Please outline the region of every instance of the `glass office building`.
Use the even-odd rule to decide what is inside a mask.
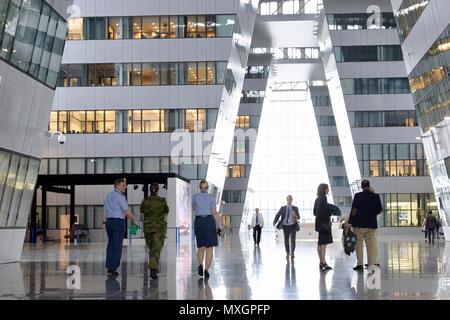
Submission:
[[[53,6],[42,0],[5,0],[0,2],[0,108],[1,112],[0,121],[0,239],[0,263],[19,260],[26,231],[41,159],[47,138],[48,117],[50,113],[68,29],[66,9],[71,3],[70,1]]]

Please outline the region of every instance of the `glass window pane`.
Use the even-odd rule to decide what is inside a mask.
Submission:
[[[9,163],[8,169],[4,171],[7,175],[6,181],[3,188],[3,193],[0,204],[0,227],[6,227],[7,220],[9,213],[11,200],[14,192],[17,177],[17,173],[19,168],[20,158],[18,155],[13,154]]]
[[[143,132],[157,132],[161,131],[160,126],[160,110],[143,110],[142,112],[143,126]]]
[[[77,18],[73,17],[68,20],[68,40],[84,40],[84,18]]]
[[[122,39],[122,18],[120,17],[112,17],[108,18],[108,39]]]
[[[142,115],[141,110],[133,110],[132,113],[132,124],[133,132],[138,133],[142,132]]]
[[[142,172],[145,173],[159,173],[160,171],[160,167],[159,169],[160,163],[159,158],[154,158],[144,157],[142,163]]]
[[[69,165],[68,172],[70,174],[85,174],[85,163],[84,159],[70,158],[68,160],[68,167]]]
[[[85,111],[77,111],[75,112],[69,112],[69,133],[75,134],[84,133],[85,133]]]
[[[167,16],[161,16],[160,19],[160,38],[169,38],[169,17]]]
[[[233,30],[235,22],[235,16],[233,15],[217,15],[216,18],[216,36],[219,37],[231,37],[233,33]]]
[[[205,38],[206,36],[206,28],[205,24],[206,24],[205,16],[197,16],[197,37],[201,38]]]
[[[143,72],[142,79],[142,85],[158,85],[160,84],[159,71],[159,64],[157,63],[143,63],[142,66],[142,74]]]
[[[119,173],[123,172],[122,158],[106,158],[105,161],[105,172],[106,174],[111,173]]]
[[[206,62],[198,62],[198,83],[199,85],[203,85],[207,83],[207,73]]]
[[[208,38],[210,38],[215,37],[216,33],[216,31],[215,24],[216,24],[214,15],[207,15],[206,18],[206,34]]]
[[[160,24],[158,15],[154,17],[142,17],[142,38],[145,39],[159,38],[160,28]]]
[[[142,83],[142,75],[141,64],[139,63],[135,63],[133,64],[132,73],[132,85],[135,86],[140,86]]]
[[[188,16],[186,22],[187,20],[186,29],[187,33],[186,37],[189,38],[196,38],[197,36],[197,16]]]
[[[30,159],[26,176],[22,195],[20,203],[17,221],[15,225],[17,227],[26,227],[31,206],[34,194],[35,187],[36,181],[38,175],[39,161],[34,159]]]
[[[116,126],[115,122],[116,118],[115,111],[105,111],[105,133],[115,133],[116,131]]]
[[[142,24],[141,17],[133,17],[133,38],[136,39],[141,39],[142,37]]]

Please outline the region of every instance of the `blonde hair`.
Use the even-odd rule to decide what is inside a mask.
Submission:
[[[201,190],[210,188],[209,187],[209,185],[207,181],[206,180],[202,180],[199,184],[199,189]]]

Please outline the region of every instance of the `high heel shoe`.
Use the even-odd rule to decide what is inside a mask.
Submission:
[[[325,271],[332,270],[332,267],[331,267],[325,263],[324,265],[323,263],[323,270]]]

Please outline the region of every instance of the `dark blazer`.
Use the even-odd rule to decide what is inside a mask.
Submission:
[[[281,229],[283,226],[283,221],[285,220],[285,216],[287,212],[287,205],[285,205],[280,208],[274,219],[273,224],[277,226],[276,227],[277,229]],[[292,209],[292,212],[295,212],[297,219],[300,219],[299,210],[298,212],[298,207],[291,205]],[[281,216],[281,220],[280,218]]]
[[[383,209],[382,207],[381,200],[379,195],[369,190],[362,190],[364,191],[355,194],[352,205],[352,212],[350,214],[349,223],[354,227],[360,228],[364,228],[377,229],[377,215],[381,213]],[[353,215],[353,211],[357,212]]]
[[[327,198],[325,195],[316,198],[314,205],[313,213],[316,218],[315,219],[315,230],[320,230],[321,225],[329,225],[331,224],[331,220],[330,218],[332,214],[328,207]]]

